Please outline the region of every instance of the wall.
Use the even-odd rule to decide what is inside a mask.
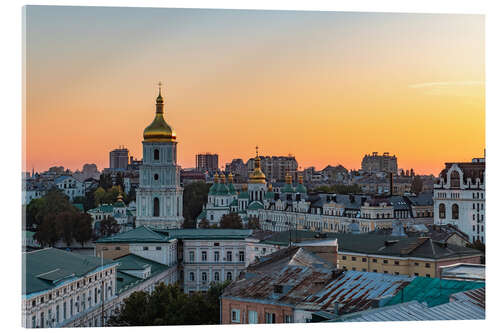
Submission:
[[[276,323],[285,323],[285,315],[293,316],[293,308],[289,306],[275,305],[269,304],[265,304],[249,301],[242,301],[225,298],[222,298],[222,324],[238,324],[231,322],[231,313],[232,309],[240,309],[240,324],[248,324],[248,310],[257,311],[258,315],[258,323],[265,323],[265,313],[275,313],[276,319]]]

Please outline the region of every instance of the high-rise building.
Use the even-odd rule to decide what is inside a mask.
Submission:
[[[168,229],[180,228],[183,221],[182,207],[183,191],[180,180],[180,167],[177,163],[177,144],[175,131],[164,121],[164,102],[160,89],[159,94],[156,100],[156,114],[152,123],[143,132],[143,162],[140,168],[139,188],[137,190],[137,211],[136,226],[144,225],[150,227]]]
[[[205,153],[203,154],[197,154],[196,157],[196,169],[199,171],[203,172],[207,171],[210,172],[214,172],[218,171],[218,154]]]
[[[260,156],[260,167],[268,179],[275,181],[284,181],[287,173],[295,173],[298,168],[298,164],[294,156],[289,155],[287,156]],[[248,160],[246,165],[249,172],[255,168],[255,157]]]
[[[373,152],[372,155],[365,155],[362,161],[362,171],[369,172],[383,172],[392,173],[396,174],[398,169],[397,166],[397,157],[394,155],[390,156],[388,152],[384,152],[383,155],[378,155],[378,152]]]
[[[115,149],[109,153],[110,161],[109,165],[110,169],[127,169],[129,158],[129,153],[128,149],[122,146],[121,146],[117,149]]]

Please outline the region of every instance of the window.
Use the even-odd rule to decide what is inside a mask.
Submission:
[[[293,319],[291,315],[285,315],[285,323],[293,323]]]
[[[398,275],[399,275],[399,272],[396,272],[393,274]]]
[[[373,269],[373,272],[377,273],[377,269]]]
[[[159,204],[159,200],[158,198],[154,198],[153,201],[153,215],[154,217],[158,217],[159,215],[159,211],[160,209]]]
[[[275,313],[270,313],[266,312],[265,315],[265,322],[268,323],[276,323],[276,317]]]
[[[420,263],[416,262],[415,261],[414,266],[419,266],[419,264]]]
[[[384,271],[384,274],[388,274],[388,271]]]
[[[40,314],[40,327],[43,328],[44,328],[44,314],[43,310]]]
[[[430,263],[425,263],[425,267],[428,268],[430,268]]]
[[[227,279],[225,279],[231,281],[232,279],[232,273],[231,272],[227,272]]]
[[[154,160],[159,160],[160,153],[158,149],[155,149],[154,152]]]
[[[383,260],[383,263],[386,264],[388,263],[388,260]]]
[[[245,256],[244,251],[239,251],[239,261],[241,262],[245,261]]]
[[[32,328],[35,328],[36,326],[36,316],[32,316],[32,325],[31,323]]]
[[[194,272],[191,272],[189,273],[190,281],[195,281],[195,277]]]
[[[214,254],[214,261],[217,262],[221,259],[220,258],[219,251],[215,251]]]
[[[450,175],[450,186],[453,188],[459,188],[460,186],[460,176],[458,172],[456,171],[452,171]]]
[[[445,205],[442,203],[440,204],[439,205],[439,218],[441,219],[445,219],[446,217]]]
[[[59,323],[60,321],[60,308],[58,304],[56,307],[56,323]]]
[[[157,245],[156,250],[161,250],[161,248],[162,247],[158,246]]]
[[[194,262],[195,260],[195,256],[194,251],[190,251],[189,254],[189,260],[190,262]]]
[[[372,259],[373,264],[374,263],[377,263],[377,259]]]
[[[352,257],[352,259],[351,257],[352,261],[356,261],[356,257]]]
[[[430,277],[430,274],[426,274],[426,277]]]
[[[207,261],[207,252],[206,251],[202,251],[202,261]]]
[[[149,250],[148,246],[144,246],[143,249],[144,251],[148,251]]]
[[[234,322],[239,323],[240,321],[240,310],[234,309],[232,309],[231,312],[231,322]]]
[[[366,262],[368,260],[366,258],[362,258],[362,262]]]
[[[67,309],[66,302],[64,302],[63,305],[63,320],[66,320],[67,318]]]
[[[452,219],[459,219],[459,208],[457,204],[453,204],[452,207]]]
[[[32,307],[35,307],[36,305],[36,300],[33,300],[32,303]]]
[[[342,256],[342,260],[346,260],[346,256]]]
[[[475,209],[475,203],[473,203],[473,209]]]
[[[70,315],[72,318],[73,314],[73,299],[70,299]]]
[[[226,255],[226,261],[232,261],[232,252],[230,251],[228,251]]]
[[[215,281],[219,281],[220,279],[220,277],[219,272],[214,272],[214,279]]]
[[[202,272],[202,281],[206,282],[207,280],[207,273],[206,272]]]
[[[396,265],[399,265],[399,261],[394,261],[395,266]]]
[[[364,272],[368,271],[364,268],[361,270]]]
[[[257,311],[249,310],[248,313],[248,323],[251,324],[258,324],[258,315]]]
[[[415,276],[419,276],[419,273],[415,272],[414,275]]]
[[[98,301],[97,300],[97,288],[94,288],[94,302],[96,305]]]
[[[156,182],[159,178],[159,175],[158,174],[154,174],[154,179]]]

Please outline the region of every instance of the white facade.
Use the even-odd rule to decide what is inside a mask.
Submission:
[[[115,298],[116,268],[116,264],[101,266],[82,277],[66,280],[60,283],[54,288],[45,291],[27,295],[23,295],[23,326],[27,328],[68,327],[83,327],[101,326],[102,306],[103,300],[105,305]]]
[[[485,244],[485,188],[484,175],[480,178],[472,179],[467,176],[467,171],[462,169],[473,167],[475,163],[479,164],[484,162],[477,161],[469,164],[452,164],[444,174],[442,173],[438,184],[434,185],[434,223],[441,225],[451,224],[457,226],[460,230],[468,235],[470,242],[479,241]]]
[[[55,185],[67,196],[72,203],[75,197],[81,197],[85,196],[85,188],[84,184],[73,177],[69,176],[60,176],[54,180]]]

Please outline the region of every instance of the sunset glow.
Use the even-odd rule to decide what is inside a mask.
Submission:
[[[27,50],[26,151],[25,170],[43,171],[51,166],[62,165],[73,170],[80,169],[84,163],[96,163],[100,170],[109,166],[109,152],[123,144],[135,158],[142,158],[142,131],[154,118],[158,81],[165,82],[165,119],[176,131],[178,143],[178,161],[183,168],[195,167],[195,153],[210,152],[219,154],[220,167],[234,158],[246,160],[254,155],[256,144],[263,155],[295,155],[301,169],[341,164],[350,169],[358,169],[365,154],[373,152],[396,154],[399,168],[412,169],[421,174],[438,173],[448,161],[466,161],[482,156],[485,146],[484,17],[480,15],[383,14],[324,12],[205,10],[32,6],[27,8]]]

